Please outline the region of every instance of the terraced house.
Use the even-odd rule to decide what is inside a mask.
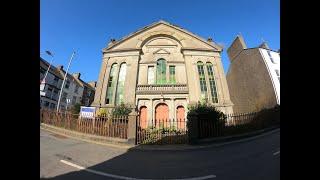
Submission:
[[[230,100],[229,92],[221,60],[222,47],[213,42],[211,38],[206,40],[182,28],[164,21],[159,21],[143,28],[119,40],[112,39],[106,48],[103,49],[103,57],[98,81],[93,106],[107,108],[113,108],[117,105],[124,103],[129,105],[139,113],[141,118],[146,120],[145,126],[152,124],[154,119],[160,119],[164,118],[175,119],[186,119],[189,104],[197,103],[199,101],[206,101],[226,113],[232,113],[232,108],[233,104]]]

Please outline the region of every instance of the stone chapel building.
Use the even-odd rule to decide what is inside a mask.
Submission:
[[[145,126],[150,125],[154,119],[162,118],[175,119],[186,119],[188,108],[188,104],[191,104],[206,100],[208,103],[212,104],[225,113],[233,113],[227,82],[221,60],[222,47],[218,45],[210,39],[206,40],[180,27],[161,20],[143,28],[117,41],[113,39],[103,51],[103,55],[100,73],[96,89],[95,98],[92,106],[107,108],[111,108],[122,103],[127,104],[134,108],[146,122]]]

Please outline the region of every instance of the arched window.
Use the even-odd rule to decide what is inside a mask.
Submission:
[[[198,63],[197,61],[197,65],[199,77],[200,84],[201,94],[201,100],[207,100],[207,87],[205,77],[204,69],[204,65],[203,63],[199,61]]]
[[[118,105],[122,103],[124,103],[124,86],[126,74],[126,63],[122,63],[120,67],[120,69],[118,79],[116,94],[116,105]]]
[[[106,104],[112,104],[113,102],[113,94],[115,86],[115,82],[117,81],[114,80],[117,70],[117,64],[113,64],[111,67],[110,73],[108,81],[107,93],[106,98]]]
[[[157,61],[157,65],[156,82],[158,84],[165,84],[166,82],[166,61],[164,59],[160,59]]]
[[[210,85],[211,92],[212,102],[214,103],[218,103],[217,93],[215,81],[214,76],[213,67],[212,63],[208,62],[206,64],[207,68],[209,81]]]

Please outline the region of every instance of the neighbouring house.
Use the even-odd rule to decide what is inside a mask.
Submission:
[[[280,104],[280,49],[277,51],[271,50],[265,42],[258,47],[252,48],[247,48],[247,47],[242,36],[237,36],[227,51],[231,63],[227,75],[227,79],[231,100],[234,104],[233,109],[235,113],[240,113],[258,111],[264,108],[270,108]]]
[[[72,74],[76,81],[83,87],[83,91],[81,100],[80,102],[82,106],[90,106],[94,99],[95,89],[95,88],[96,87],[92,86],[94,82],[91,82],[91,84],[85,82],[81,79],[80,78],[81,73],[75,73],[73,74]]]
[[[65,110],[69,110],[76,104],[81,104],[84,87],[75,76],[68,73],[66,77],[65,83],[62,92],[60,103],[60,110],[64,111]],[[65,70],[64,70],[62,65],[58,65],[57,68],[61,75],[62,76],[64,77],[65,75]],[[68,98],[70,102],[68,103],[67,104],[67,100]]]
[[[40,57],[40,107],[43,108],[50,109],[54,110],[56,108],[60,91],[63,79],[63,77],[55,67],[51,65],[47,75],[45,79],[44,78],[49,66],[49,64],[47,61]]]
[[[230,99],[228,87],[221,60],[222,47],[218,45],[210,38],[206,40],[180,27],[161,20],[143,28],[119,40],[112,39],[103,52],[102,64],[96,89],[95,98],[92,106],[103,108],[111,109],[122,103],[127,104],[134,109],[140,114],[140,118],[144,118],[146,122],[145,126],[152,124],[154,119],[177,119],[181,118],[185,119],[188,111],[188,104],[194,104],[200,101],[205,101],[213,105],[225,113],[233,113],[232,108],[233,104]]]

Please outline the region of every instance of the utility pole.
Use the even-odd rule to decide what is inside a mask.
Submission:
[[[62,92],[64,88],[65,81],[67,76],[70,65],[75,54],[75,52],[73,52],[68,64],[65,74],[62,84],[59,96],[57,107],[57,112],[59,112],[59,108],[61,99]]]

